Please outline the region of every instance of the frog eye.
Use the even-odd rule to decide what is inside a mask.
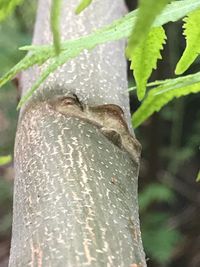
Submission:
[[[62,104],[63,106],[68,105],[75,105],[76,103],[76,99],[69,97],[67,97],[62,100]]]

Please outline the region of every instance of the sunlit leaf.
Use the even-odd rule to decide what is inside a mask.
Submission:
[[[100,29],[92,33],[87,36],[81,37],[75,40],[70,40],[65,42],[61,44],[61,51],[70,53],[66,56],[66,61],[74,57],[78,56],[83,49],[92,49],[98,45],[104,43],[121,39],[127,37],[131,34],[132,26],[134,22],[137,15],[137,11],[133,11],[128,14],[122,18],[115,21],[111,24]],[[26,50],[30,50],[31,52],[0,79],[0,87],[13,78],[17,73],[30,67],[36,64],[40,65],[49,59],[56,57],[54,46],[50,45],[37,46],[33,45],[34,46],[27,46],[22,49]],[[200,7],[200,0],[185,0],[173,2],[165,8],[163,12],[156,19],[153,25],[155,27],[160,26],[170,21],[176,21],[197,8]],[[40,84],[38,81],[38,85]]]
[[[59,54],[61,49],[60,46],[61,46],[60,41],[60,37],[59,22],[61,6],[61,0],[52,0],[51,15],[51,30],[53,34],[53,40],[55,51],[57,55]]]
[[[157,60],[162,58],[160,52],[161,49],[163,49],[163,45],[165,42],[166,36],[163,28],[161,27],[155,27],[157,28],[152,28],[151,30],[144,40],[138,45],[134,51],[130,51],[129,54],[131,57],[128,59],[131,60],[131,64],[130,68],[134,70],[134,75],[137,87],[137,91],[138,99],[142,100],[145,95],[147,81],[151,74],[153,69],[156,69],[157,64]]]
[[[135,24],[131,35],[129,39],[127,50],[127,54],[129,58],[130,57],[130,53],[133,53],[134,49],[146,38],[155,19],[161,12],[164,8],[171,0],[156,0],[158,1],[152,0],[139,0],[139,7],[137,19]]]
[[[0,156],[0,166],[5,165],[11,162],[12,158],[11,155],[7,155],[9,156]]]
[[[75,11],[76,14],[79,14],[85,9],[92,3],[92,0],[81,0],[80,4],[78,6]]]
[[[9,16],[11,12],[12,13],[15,8],[23,2],[23,0],[0,0],[0,22],[6,18],[7,18],[8,14]]]
[[[186,47],[184,52],[176,67],[175,73],[177,74],[181,74],[187,70],[197,57],[200,53],[200,9],[198,9],[188,15],[189,16],[184,19],[185,24],[183,26],[184,30],[184,34],[186,38]]]
[[[172,79],[162,85],[161,85],[154,89],[151,89],[139,108],[136,111],[133,115],[132,119],[133,125],[135,128],[137,127],[155,112],[158,111],[169,102],[175,98],[178,98],[192,93],[196,93],[200,92],[200,73],[196,73],[195,75],[190,75],[183,77],[181,77],[176,79]]]

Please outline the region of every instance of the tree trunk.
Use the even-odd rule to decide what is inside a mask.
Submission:
[[[68,266],[129,267],[141,267],[146,266],[141,240],[138,214],[137,185],[139,163],[140,145],[132,134],[127,90],[126,61],[124,57],[124,41],[102,45],[96,48],[91,52],[85,51],[77,58],[67,63],[48,78],[21,111],[15,145],[15,174],[13,228],[10,261],[9,266],[32,266],[63,267]],[[109,23],[122,15],[125,11],[123,0],[97,0],[85,11],[79,16],[74,15],[74,10],[79,1],[75,0],[63,0],[61,22],[62,40],[70,39],[90,32],[94,29]],[[33,41],[34,44],[46,44],[52,41],[49,25],[50,0],[40,0],[39,4]],[[37,67],[23,73],[21,83],[24,94],[38,77],[44,67]]]

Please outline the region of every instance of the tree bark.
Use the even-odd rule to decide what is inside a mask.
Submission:
[[[9,267],[19,266],[74,266],[123,267],[127,266],[138,267],[146,266],[141,239],[138,214],[137,185],[140,148],[131,128],[128,96],[127,91],[126,62],[124,55],[124,41],[99,46],[91,52],[85,51],[77,58],[67,63],[48,78],[21,111],[16,138],[15,149],[15,177],[13,223],[11,251]],[[62,40],[74,38],[88,33],[92,30],[109,23],[122,15],[125,11],[124,1],[97,0],[85,11],[79,16],[74,15],[74,10],[79,1],[71,0],[63,0],[61,22]],[[50,0],[40,0],[39,4],[33,41],[34,44],[43,44],[52,42],[52,38],[49,26]],[[45,66],[37,67],[23,73],[21,82],[24,95]]]

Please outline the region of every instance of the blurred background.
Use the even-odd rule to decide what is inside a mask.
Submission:
[[[139,184],[139,194],[141,227],[146,254],[149,267],[200,267],[200,196],[199,192],[200,186],[196,181],[200,165],[200,95],[196,94],[173,101],[159,112],[155,114],[136,130],[136,134],[143,147]],[[17,8],[12,15],[0,24],[0,77],[25,55],[18,47],[31,43],[36,7],[36,0],[26,0],[22,6]],[[11,233],[13,180],[14,180],[13,162],[0,167],[0,267],[7,267],[8,261]],[[0,92],[0,156],[13,154],[15,133],[16,129],[18,114],[16,110],[19,95],[13,82],[6,85]],[[185,47],[185,41],[182,35],[182,21],[175,23],[167,24],[165,28],[168,40],[162,53],[164,59],[158,63],[158,70],[154,71],[151,80],[173,78],[175,66]],[[134,112],[140,104],[136,97],[135,92],[130,92],[131,111]],[[198,58],[186,74],[193,73],[200,70],[200,62]],[[136,9],[137,1],[127,0],[127,4],[130,10]],[[132,74],[129,70],[129,85],[134,86]]]

